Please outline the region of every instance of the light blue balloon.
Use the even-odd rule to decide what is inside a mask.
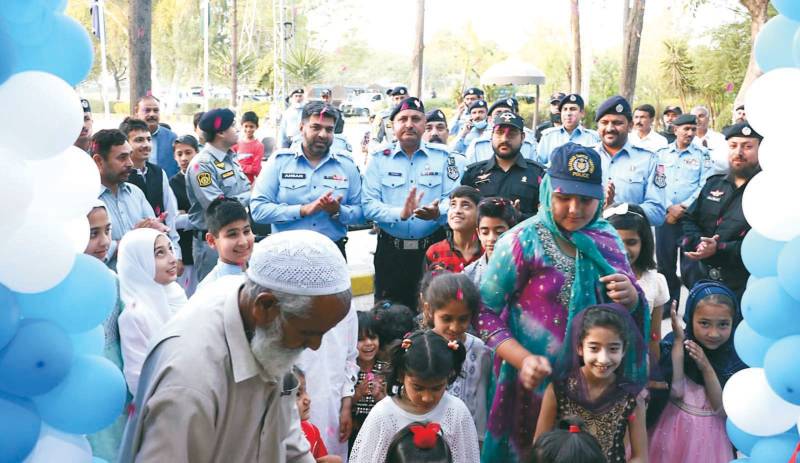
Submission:
[[[750,460],[751,463],[765,463],[788,462],[795,449],[798,441],[796,432],[794,436],[786,434],[782,434],[777,436],[765,437],[756,442],[752,449]]]
[[[35,20],[39,15],[43,14],[45,10],[39,2],[28,0],[5,0],[0,11],[0,18],[4,19],[6,23],[28,23]]]
[[[0,391],[24,397],[29,397],[45,393],[56,387],[68,375],[73,359],[73,350],[71,341],[63,329],[49,320],[23,319],[20,323],[16,336],[0,352]]]
[[[744,318],[752,329],[763,336],[778,339],[788,335],[800,334],[800,323],[797,322],[800,317],[800,303],[783,290],[776,277],[765,277],[760,279],[747,288],[742,299],[742,310]]]
[[[60,13],[53,13],[53,19],[46,25],[51,31],[44,44],[37,46],[20,45],[17,49],[17,59],[13,71],[18,72],[36,70],[51,73],[61,78],[71,85],[76,85],[85,79],[91,68],[93,57],[93,50],[91,41],[86,30],[76,21]]]
[[[784,290],[792,296],[796,300],[800,301],[800,236],[785,244],[778,258],[777,267],[777,272],[779,281]]]
[[[117,289],[115,276],[101,261],[89,255],[78,254],[69,275],[55,287],[43,292],[16,295],[24,317],[50,319],[70,333],[79,333],[93,329],[107,318],[117,301]]]
[[[796,21],[800,21],[800,3],[796,0],[771,0],[771,2],[776,9],[780,14]]]
[[[784,246],[785,242],[774,241],[758,233],[755,229],[751,229],[747,234],[744,239],[741,246],[741,257],[743,262],[751,275],[758,277],[775,276],[777,273],[777,259],[780,252]]]
[[[108,461],[104,459],[97,457],[93,457],[92,462],[93,463],[108,463]]]
[[[20,311],[13,292],[8,289],[4,286],[0,284],[0,350],[9,343],[16,333],[18,328],[20,317]]]
[[[764,358],[768,350],[776,340],[771,338],[765,337],[757,333],[748,325],[747,321],[741,321],[736,330],[734,336],[734,343],[735,351],[746,364],[751,367],[763,367],[764,362]]]
[[[71,334],[69,335],[72,341],[75,355],[103,355],[105,347],[105,329],[103,325],[98,325],[97,327],[86,332]]]
[[[33,403],[29,400],[0,393],[0,441],[0,463],[16,463],[25,459],[34,448],[40,434],[41,420],[35,409]]]
[[[54,32],[51,28],[56,13],[42,10],[40,14],[38,14],[30,21],[19,23],[14,22],[6,23],[7,32],[16,47],[24,46],[29,47],[35,47],[46,46]]]
[[[52,11],[61,13],[64,12],[67,6],[68,0],[39,0],[43,8],[48,11]]]
[[[764,358],[764,368],[768,383],[777,395],[787,401],[796,405],[800,405],[800,369],[797,364],[797,358],[800,351],[800,335],[785,337],[776,341],[769,349]]]
[[[48,425],[65,432],[75,434],[90,434],[99,431],[113,423],[122,411],[126,400],[127,388],[123,375],[115,365],[103,357],[82,355],[76,357],[69,374],[55,389],[45,394],[33,398],[41,417]]]
[[[794,21],[782,15],[778,15],[769,20],[763,27],[756,38],[753,53],[754,51],[756,61],[760,69],[764,72],[783,67],[795,67],[795,62],[792,47],[794,39],[794,35],[800,26],[800,22]]]
[[[13,71],[16,61],[16,52],[14,48],[14,44],[10,36],[7,32],[3,24],[0,21],[0,85],[6,81],[13,73]]]
[[[746,455],[750,454],[755,443],[759,441],[762,437],[752,435],[747,433],[736,427],[729,417],[726,420],[726,431],[729,439],[737,449]]]

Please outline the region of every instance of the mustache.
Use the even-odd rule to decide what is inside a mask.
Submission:
[[[438,143],[442,144],[444,143],[442,139],[437,135],[432,135],[429,140],[430,143]]]

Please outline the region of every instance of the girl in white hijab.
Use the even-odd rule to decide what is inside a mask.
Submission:
[[[123,362],[123,372],[131,394],[135,397],[141,369],[147,354],[150,342],[173,315],[186,304],[187,300],[184,290],[175,282],[177,278],[177,262],[169,239],[165,234],[149,228],[133,229],[124,235],[119,246],[117,268],[120,284],[120,295],[125,305],[118,321]]]

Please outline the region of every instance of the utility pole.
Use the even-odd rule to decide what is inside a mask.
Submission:
[[[237,74],[238,62],[238,27],[237,0],[232,0],[232,22],[231,39],[232,43],[231,58],[231,107],[236,109],[237,105],[238,76]]]
[[[152,93],[151,57],[152,0],[129,0],[129,35],[130,89],[129,94],[131,115],[135,113],[135,104],[143,97]]]
[[[424,45],[424,26],[425,4],[425,0],[417,0],[416,35],[414,52],[412,62],[413,73],[412,78],[412,86],[411,93],[418,98],[422,98],[423,57]]]

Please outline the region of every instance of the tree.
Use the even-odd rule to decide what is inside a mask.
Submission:
[[[130,73],[130,89],[129,94],[131,115],[135,110],[135,102],[152,92],[151,59],[152,0],[129,0],[129,25],[128,34]]]
[[[629,101],[633,101],[634,99],[638,67],[639,53],[645,6],[645,0],[634,0],[630,1],[623,1],[624,14],[623,29],[623,49],[620,79],[619,93]]]
[[[570,22],[572,42],[571,92],[576,93],[580,93],[582,79],[581,62],[581,48],[580,25],[580,15],[579,0],[571,0],[571,9]]]
[[[412,60],[413,73],[411,81],[412,83],[412,94],[421,97],[422,89],[423,65],[424,35],[425,0],[417,0],[416,35],[416,37]]]
[[[756,37],[768,19],[769,0],[740,0],[740,3],[746,8],[749,13],[751,18],[750,31],[750,57],[747,69],[735,101],[739,103],[743,102],[745,93],[751,83],[762,74],[755,61],[755,55],[753,51]]]
[[[682,107],[686,108],[686,99],[693,89],[693,82],[694,66],[688,54],[688,47],[685,41],[675,40],[668,40],[663,43],[666,50],[666,55],[662,62],[662,68],[667,80],[669,89],[679,96]]]
[[[301,86],[306,86],[312,83],[320,81],[325,63],[325,57],[321,51],[311,48],[306,43],[289,51],[287,59],[283,64],[287,72],[294,82]]]

